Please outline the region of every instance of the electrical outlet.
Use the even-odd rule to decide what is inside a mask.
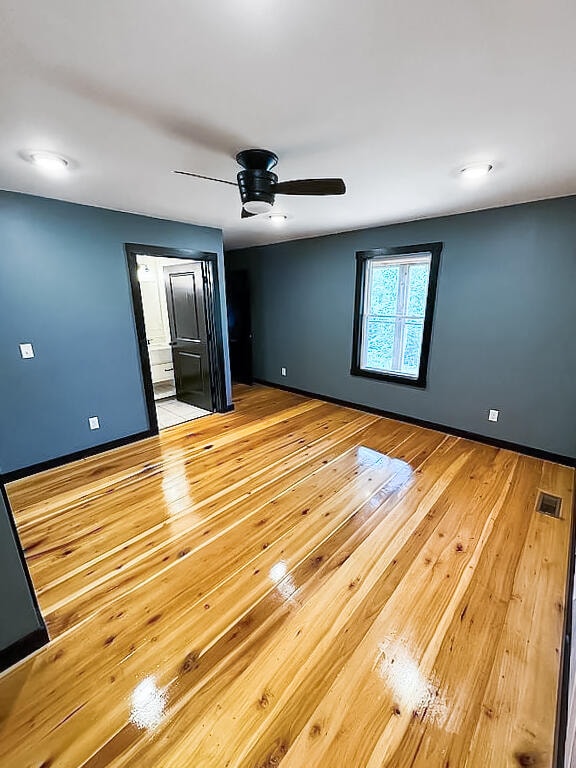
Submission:
[[[281,370],[281,374],[283,377],[287,376],[287,371],[286,367],[282,367]]]
[[[499,410],[490,409],[489,412],[488,416],[488,420],[492,422],[497,422],[499,417]]]
[[[99,420],[97,416],[93,416],[88,418],[90,430],[95,430],[100,428]]]
[[[30,343],[21,343],[19,346],[21,357],[24,359],[29,359],[34,358],[35,354],[34,355],[33,345]]]

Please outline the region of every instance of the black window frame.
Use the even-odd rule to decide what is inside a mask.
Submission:
[[[360,251],[356,253],[356,276],[352,355],[351,375],[369,378],[421,388],[426,388],[427,381],[429,357],[441,254],[443,247],[442,242],[411,245]],[[419,370],[416,378],[400,374],[379,372],[361,367],[362,333],[365,295],[366,269],[367,263],[375,258],[392,257],[417,254],[431,254],[430,271],[423,327],[423,334]]]

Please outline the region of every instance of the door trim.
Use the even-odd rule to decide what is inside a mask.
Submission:
[[[4,503],[8,519],[29,591],[34,610],[38,621],[38,627],[31,632],[0,651],[0,673],[17,663],[48,643],[50,639],[45,621],[41,611],[36,592],[30,573],[22,544],[20,539],[9,498],[4,484],[0,482],[0,494]]]
[[[217,253],[155,246],[141,244],[125,243],[126,260],[130,278],[133,312],[135,321],[140,361],[150,428],[150,433],[155,435],[159,433],[155,404],[151,368],[146,335],[142,297],[137,272],[137,255],[139,254],[201,262],[205,289],[206,320],[208,332],[208,349],[210,364],[210,381],[214,411],[221,413],[231,410],[227,402],[225,379],[225,355],[221,323],[217,322],[217,318],[221,317],[221,305]]]

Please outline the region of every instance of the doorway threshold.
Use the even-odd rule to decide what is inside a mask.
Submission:
[[[182,402],[173,397],[156,401],[155,406],[157,415],[158,425],[160,430],[175,426],[210,414],[210,411]]]

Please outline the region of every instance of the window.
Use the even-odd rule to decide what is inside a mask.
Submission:
[[[352,374],[394,381],[421,387],[425,386],[436,284],[442,243],[428,244],[361,252],[357,254],[356,300],[353,348]]]

